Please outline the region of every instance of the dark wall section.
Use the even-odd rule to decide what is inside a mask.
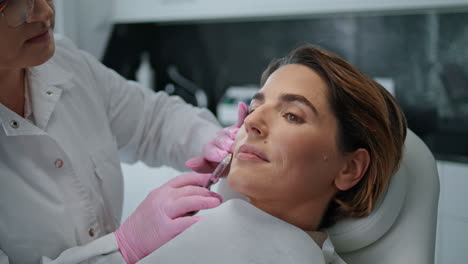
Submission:
[[[228,87],[236,85],[257,84],[262,71],[273,58],[283,56],[293,48],[304,43],[313,43],[338,54],[372,77],[385,77],[394,79],[397,98],[408,117],[410,128],[422,137],[439,159],[468,161],[468,67],[468,14],[464,13],[419,14],[415,15],[371,16],[337,16],[310,19],[275,21],[210,23],[177,25],[173,24],[160,25],[148,24],[116,25],[103,62],[128,78],[135,78],[135,72],[139,65],[141,52],[149,52],[156,77],[155,90],[160,90],[173,81],[167,72],[171,65],[176,67],[179,73],[208,94],[208,106],[214,113],[217,103]],[[178,88],[177,93],[190,103],[196,102],[193,95]]]

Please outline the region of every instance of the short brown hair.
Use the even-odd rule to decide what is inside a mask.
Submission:
[[[273,61],[262,74],[261,87],[263,87],[269,76],[280,67],[290,64],[298,64],[306,66],[318,73],[328,86],[328,100],[338,121],[337,143],[339,148],[343,153],[352,152],[362,147],[369,152],[371,161],[361,181],[349,190],[338,192],[330,203],[329,207],[322,220],[321,228],[330,226],[338,220],[348,217],[361,217],[369,215],[379,197],[385,190],[392,176],[398,168],[401,160],[407,125],[405,116],[393,96],[379,84],[350,64],[336,55],[312,45],[304,45],[291,52],[288,56]]]

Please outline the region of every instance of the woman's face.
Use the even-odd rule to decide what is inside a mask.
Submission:
[[[33,12],[29,20],[25,23],[15,28],[9,27],[3,15],[0,15],[0,70],[7,69],[12,69],[30,67],[42,64],[52,57],[55,47],[53,34],[54,22],[54,11],[53,0],[36,0]],[[23,0],[12,0],[15,1],[25,1]]]
[[[249,197],[252,203],[258,202],[270,204],[277,207],[292,205],[298,206],[319,201],[326,205],[336,192],[334,181],[335,177],[343,166],[344,158],[338,150],[336,138],[338,124],[327,98],[328,89],[324,81],[312,70],[305,66],[297,64],[282,66],[272,74],[258,94],[254,97],[250,106],[251,113],[245,120],[244,126],[240,129],[235,142],[234,157],[228,178],[228,182],[232,189]]]

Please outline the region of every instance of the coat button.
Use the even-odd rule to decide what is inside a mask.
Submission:
[[[50,96],[51,95],[53,95],[53,92],[49,90],[45,93]]]
[[[63,165],[63,161],[61,159],[57,159],[55,162],[55,167],[57,168],[61,168]]]
[[[19,123],[15,120],[11,120],[13,121],[10,121],[10,126],[15,129],[17,129],[19,127]]]
[[[94,229],[92,228],[91,227],[88,231],[88,233],[90,237],[94,237],[95,233],[94,234]]]

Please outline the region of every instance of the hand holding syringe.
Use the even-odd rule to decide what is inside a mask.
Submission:
[[[218,182],[220,178],[227,175],[229,166],[232,159],[232,152],[225,157],[215,169],[211,176],[209,180],[204,186],[205,189],[206,187],[209,191],[212,185]],[[192,216],[199,212],[197,211],[192,211],[194,212],[190,212],[186,215],[191,216]]]
[[[232,153],[230,153],[224,158],[216,168],[212,174],[212,175],[208,182],[204,187],[208,189],[210,189],[211,185],[218,182],[221,177],[226,176],[229,170],[228,170],[232,157]]]

